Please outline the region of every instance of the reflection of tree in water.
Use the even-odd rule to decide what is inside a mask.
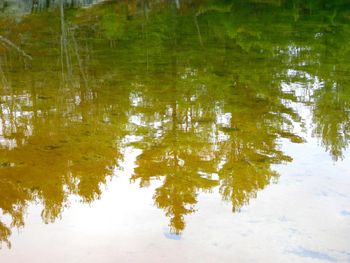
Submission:
[[[350,23],[344,23],[345,20],[350,20],[341,12],[332,12],[331,7],[328,12],[316,13],[312,18],[320,22],[315,25],[315,23],[304,23],[305,30],[291,35],[290,38],[290,45],[281,50],[280,54],[285,64],[289,65],[284,74],[285,78],[284,82],[289,84],[291,90],[295,90],[299,93],[298,100],[310,106],[313,119],[312,135],[319,139],[322,145],[335,161],[343,158],[343,152],[348,148],[350,132],[349,124],[349,99],[350,95],[349,90],[350,85],[349,76],[349,68],[350,62],[349,57],[350,51],[349,47],[350,35]],[[332,19],[329,17],[333,14]]]
[[[177,233],[181,232],[185,226],[184,215],[194,212],[194,206],[197,202],[197,197],[198,191],[208,191],[216,185],[217,181],[212,178],[212,174],[216,171],[216,164],[212,152],[213,144],[205,137],[206,133],[194,126],[193,118],[201,117],[203,113],[189,104],[180,106],[175,96],[168,104],[168,101],[163,104],[165,108],[159,109],[154,105],[157,110],[149,115],[142,114],[147,120],[146,124],[149,128],[145,130],[141,128],[141,133],[144,139],[136,145],[142,149],[143,151],[136,161],[137,167],[132,178],[134,180],[140,179],[140,186],[145,186],[149,185],[152,179],[162,179],[162,185],[156,189],[154,196],[155,204],[166,211],[166,215],[170,217],[171,221],[170,225],[172,230]],[[161,135],[157,135],[157,131],[150,128],[157,123],[160,125]],[[173,89],[171,95],[177,96]]]
[[[120,136],[120,130],[123,126],[125,110],[125,104],[122,100],[126,89],[108,93],[100,92],[97,98],[97,89],[103,89],[104,83],[90,80],[89,85],[79,69],[80,65],[77,60],[71,60],[71,71],[66,66],[62,69],[58,63],[57,67],[51,61],[39,56],[35,56],[30,70],[23,69],[21,63],[13,64],[5,64],[7,82],[12,84],[1,90],[0,127],[0,167],[1,171],[0,184],[0,207],[3,215],[7,215],[11,217],[12,222],[9,226],[1,222],[0,227],[0,239],[10,245],[8,239],[11,233],[10,228],[24,226],[23,216],[29,202],[38,201],[43,204],[42,218],[45,223],[54,221],[68,204],[68,196],[75,193],[85,202],[90,203],[101,196],[101,184],[105,184],[108,176],[112,175],[112,170],[120,156],[116,139]],[[20,71],[21,78],[10,73]],[[11,53],[6,55],[8,60],[14,59]]]
[[[67,197],[71,194],[77,194],[85,202],[92,202],[101,195],[100,185],[106,183],[106,177],[112,174],[112,169],[119,157],[118,150],[115,140],[118,136],[122,126],[121,119],[117,117],[120,113],[108,109],[107,105],[101,104],[95,99],[88,101],[81,101],[78,106],[74,102],[66,104],[67,108],[63,108],[49,100],[53,100],[57,97],[67,100],[72,100],[72,98],[59,96],[55,94],[35,102],[35,98],[41,97],[33,92],[27,99],[27,105],[21,105],[18,101],[7,100],[2,103],[4,109],[7,105],[16,104],[15,111],[7,108],[1,113],[2,122],[6,127],[2,136],[4,141],[9,140],[12,148],[2,146],[0,150],[1,177],[0,184],[0,206],[4,213],[12,216],[13,225],[19,227],[23,222],[23,212],[27,203],[38,199],[45,205],[41,216],[45,222],[52,222],[57,218],[68,203]],[[14,127],[10,127],[11,123],[6,120],[17,117]],[[86,95],[82,91],[79,95]],[[18,128],[22,127],[22,133]]]
[[[270,87],[266,89],[261,88],[257,89],[257,84],[252,88],[239,84],[235,85],[233,95],[226,100],[225,105],[225,110],[230,116],[230,122],[220,128],[229,138],[219,143],[220,153],[220,157],[223,161],[222,166],[218,172],[220,180],[220,192],[225,200],[232,201],[233,211],[237,210],[243,205],[247,204],[250,198],[256,197],[257,191],[262,189],[269,184],[271,180],[277,179],[278,174],[272,170],[271,165],[291,161],[291,158],[279,150],[277,138],[287,138],[295,142],[300,142],[303,140],[292,133],[292,125],[289,124],[289,118],[298,118],[298,116],[282,103],[282,95],[276,96],[275,92],[278,91],[278,87]]]
[[[264,188],[277,174],[271,169],[271,165],[292,160],[278,149],[277,138],[287,138],[295,142],[302,142],[301,138],[293,134],[290,119],[297,121],[299,116],[282,103],[283,94],[277,85],[268,88],[259,82],[255,82],[248,85],[241,83],[232,84],[232,76],[228,74],[219,78],[215,76],[215,72],[221,71],[222,65],[217,65],[209,71],[205,68],[171,68],[168,81],[166,76],[161,78],[162,87],[157,89],[145,87],[137,91],[139,104],[135,106],[134,114],[139,120],[135,134],[142,137],[141,141],[132,145],[143,150],[136,162],[137,166],[132,179],[139,180],[141,186],[148,186],[152,180],[161,180],[161,186],[156,189],[154,199],[157,206],[163,209],[170,218],[170,228],[176,233],[181,233],[185,226],[184,216],[193,212],[199,191],[210,191],[219,184],[219,190],[225,200],[232,202],[233,209],[237,210],[255,196],[257,191]],[[163,101],[159,101],[160,93],[172,95],[162,97]],[[217,58],[212,65],[221,59]],[[216,92],[218,86],[221,90]]]
[[[0,152],[0,206],[4,214],[12,216],[12,227],[24,226],[23,214],[30,201],[40,200],[44,205],[42,216],[45,222],[51,222],[62,213],[70,194],[77,194],[86,202],[91,202],[101,195],[100,185],[104,183],[119,155],[118,146],[120,135],[140,135],[142,140],[132,144],[143,151],[136,161],[138,166],[132,178],[147,187],[156,178],[161,182],[154,195],[155,204],[170,217],[170,228],[177,234],[185,229],[185,216],[195,211],[199,191],[212,191],[217,185],[224,200],[230,201],[235,212],[278,176],[271,165],[292,160],[279,149],[278,138],[287,138],[296,143],[303,140],[292,133],[292,121],[300,123],[299,117],[286,105],[297,98],[297,94],[286,94],[281,91],[281,82],[288,78],[286,71],[307,72],[324,80],[341,84],[341,88],[320,88],[310,100],[315,100],[314,112],[315,135],[322,138],[323,144],[337,159],[348,145],[349,137],[348,93],[346,89],[348,82],[338,79],[339,73],[336,69],[331,76],[327,73],[336,63],[332,60],[321,63],[330,67],[314,67],[320,61],[320,54],[310,51],[319,49],[319,40],[327,46],[332,35],[326,33],[336,29],[338,12],[332,19],[333,9],[327,10],[325,18],[311,16],[309,26],[302,18],[313,5],[275,5],[276,1],[254,1],[253,7],[230,0],[219,6],[211,1],[193,1],[193,6],[177,0],[181,7],[181,11],[163,3],[157,7],[154,1],[144,1],[145,5],[133,5],[130,10],[123,8],[122,3],[111,2],[85,10],[55,10],[51,19],[57,28],[46,29],[39,17],[25,19],[18,24],[11,22],[10,32],[3,30],[13,42],[23,44],[34,58],[30,70],[16,82],[16,58],[6,58],[7,64],[0,69],[3,86],[9,87],[1,95],[2,138]],[[32,21],[35,45],[16,39],[27,21]],[[0,223],[0,239],[7,242],[11,233],[10,226]],[[294,59],[291,47],[306,50],[307,59],[303,61],[299,53]],[[322,24],[323,32],[319,30],[310,31],[310,26],[320,21],[329,21]],[[44,55],[57,58],[54,63],[37,58]],[[96,58],[89,59],[91,46],[97,49]],[[127,99],[135,96],[135,106],[130,109]],[[347,50],[340,47],[336,57],[347,57],[339,50]],[[45,21],[52,15],[46,13],[41,15]],[[55,49],[51,47],[52,42],[61,44]],[[263,2],[263,8],[259,9],[259,2]],[[342,71],[349,62],[344,61]],[[24,38],[30,39],[29,34],[24,34]],[[133,124],[133,117],[140,120]],[[293,82],[305,82],[299,79]]]
[[[316,102],[313,114],[315,124],[314,135],[321,139],[322,146],[330,153],[335,161],[343,158],[343,151],[348,148],[350,140],[350,95],[349,90],[341,90],[337,87],[330,88],[326,86],[325,88],[316,92],[315,96]],[[350,87],[350,82],[347,86]]]
[[[232,42],[243,51],[251,54],[260,50],[261,54],[256,57],[271,62],[266,64],[267,68],[275,67],[275,82],[278,78],[283,82],[288,83],[299,101],[311,106],[313,118],[313,135],[319,139],[321,144],[334,160],[342,159],[344,150],[348,149],[349,141],[349,98],[350,32],[349,2],[344,0],[328,2],[311,0],[302,2],[298,1],[276,1],[270,0],[270,4],[274,2],[279,5],[267,5],[257,9],[249,8],[250,4],[246,3],[246,9],[241,1],[229,1],[222,6],[215,1],[201,7],[199,21],[204,20],[213,26],[208,28],[209,32],[227,47],[233,49]],[[255,78],[251,74],[252,70],[248,70],[239,77],[249,74],[248,79]],[[237,9],[241,10],[233,15],[232,11]],[[255,3],[268,2],[256,0]],[[252,11],[254,15],[248,16]],[[250,55],[245,57],[251,59]]]
[[[339,23],[339,20],[335,20],[331,26],[323,27],[323,31],[319,36],[316,43],[310,43],[311,47],[318,44],[318,49],[314,48],[310,50],[318,56],[321,63],[320,67],[309,71],[314,75],[321,79],[322,83],[321,87],[314,91],[313,121],[314,123],[313,135],[320,139],[321,144],[332,157],[336,161],[343,158],[343,152],[348,148],[350,140],[350,60],[350,49],[349,45],[350,41],[350,23]]]

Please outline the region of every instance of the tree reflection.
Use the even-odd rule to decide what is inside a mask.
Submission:
[[[25,99],[27,106],[19,100],[7,100],[2,103],[2,123],[5,123],[2,136],[3,145],[0,150],[1,177],[0,184],[0,206],[5,214],[12,215],[12,225],[17,227],[23,224],[23,212],[27,204],[32,201],[41,201],[44,206],[42,217],[45,222],[53,222],[68,204],[68,195],[77,194],[85,202],[92,202],[101,196],[101,184],[106,184],[106,177],[112,175],[112,170],[120,156],[116,139],[120,136],[120,129],[123,125],[120,117],[105,104],[99,104],[97,100],[83,101],[77,106],[75,102],[69,103],[71,99],[62,95],[53,94],[42,102],[32,99],[39,96],[33,93]],[[67,101],[66,108],[62,108],[54,102],[47,100],[54,100],[55,96]],[[4,107],[14,105],[15,111]],[[115,106],[113,110],[119,110]],[[84,92],[79,94],[85,96]]]
[[[161,185],[155,191],[154,199],[157,206],[165,210],[166,215],[170,217],[170,226],[173,232],[179,234],[184,230],[185,224],[184,216],[195,211],[199,191],[209,192],[217,185],[223,199],[231,202],[234,211],[238,210],[242,205],[247,204],[250,198],[255,197],[258,190],[262,189],[278,176],[276,172],[272,170],[271,165],[292,160],[279,149],[277,138],[287,138],[294,142],[302,142],[302,138],[293,134],[291,120],[299,121],[299,117],[292,109],[285,105],[283,99],[286,95],[281,91],[278,85],[267,87],[260,81],[240,82],[239,77],[234,80],[226,65],[214,64],[223,58],[217,58],[212,62],[210,71],[205,67],[178,67],[174,61],[181,61],[181,57],[175,58],[174,49],[169,49],[171,66],[160,79],[166,79],[161,88],[143,87],[135,90],[131,100],[136,102],[132,112],[137,120],[135,135],[139,135],[143,139],[131,145],[143,150],[136,162],[137,167],[132,177],[133,181],[139,180],[141,187],[148,186],[152,180],[161,180]],[[257,64],[256,69],[262,69],[266,75],[265,67]],[[219,81],[216,72],[226,72],[225,75],[221,75]],[[193,64],[198,65],[202,64],[194,59]],[[163,96],[159,98],[160,94],[170,94]],[[268,73],[273,77],[273,71]],[[215,90],[220,86],[220,91]]]
[[[123,140],[130,135],[140,139],[128,144],[141,150],[131,181],[139,183],[141,187],[147,187],[157,180],[159,184],[153,196],[156,207],[164,210],[173,232],[179,235],[185,228],[185,217],[195,211],[199,193],[218,191],[223,199],[231,203],[233,211],[237,211],[260,191],[279,177],[272,165],[292,161],[280,148],[280,141],[286,139],[299,144],[305,140],[294,132],[294,124],[305,124],[292,103],[309,107],[313,116],[313,133],[336,161],[342,157],[349,144],[349,76],[348,45],[337,44],[349,42],[348,16],[336,7],[345,5],[342,1],[323,7],[313,1],[308,5],[299,2],[267,1],[226,1],[220,4],[216,1],[144,1],[108,2],[85,9],[65,9],[64,1],[52,1],[54,8],[35,16],[25,16],[20,20],[9,18],[0,19],[0,34],[17,48],[0,46],[0,206],[2,214],[11,216],[11,224],[0,223],[0,241],[8,244],[12,227],[24,227],[24,214],[28,205],[39,200],[43,205],[42,218],[45,223],[53,222],[69,204],[69,195],[78,195],[84,203],[90,203],[101,197],[101,185],[105,184],[122,155]],[[34,61],[29,61],[23,54],[30,54]],[[324,7],[324,12],[316,12]]]
[[[16,63],[3,63],[2,67],[6,69],[2,72],[6,78],[6,86],[2,86],[0,100],[1,104],[0,113],[0,207],[3,214],[11,217],[10,225],[1,222],[0,237],[10,247],[9,238],[13,227],[19,228],[24,226],[23,216],[26,210],[27,205],[33,202],[41,202],[44,207],[41,214],[44,223],[55,221],[69,204],[68,197],[73,194],[79,196],[84,203],[90,203],[101,196],[101,187],[113,173],[113,169],[121,155],[119,151],[118,138],[126,120],[126,106],[123,100],[127,88],[121,88],[107,94],[102,91],[96,96],[97,89],[102,89],[106,85],[95,80],[92,73],[88,84],[80,69],[82,65],[78,58],[65,61],[65,66],[61,68],[60,65],[37,55],[41,52],[54,53],[56,49],[43,45],[43,50],[32,51],[35,58],[29,71],[12,51],[2,54],[8,61],[15,60]],[[76,39],[69,39],[75,42],[75,49],[67,49],[61,50],[68,57],[72,56],[71,51],[78,52],[79,47]],[[93,73],[105,75],[104,79],[112,78],[111,72],[98,72]],[[38,32],[39,37],[45,38],[45,32]],[[10,72],[19,72],[20,78]],[[58,58],[62,57],[57,53]]]
[[[185,86],[177,88],[177,71],[172,74],[171,87],[164,89],[172,95],[157,105],[157,96],[151,88],[149,93],[142,97],[142,101],[151,108],[145,109],[142,104],[135,110],[135,114],[141,116],[140,121],[145,124],[138,129],[137,134],[142,134],[144,140],[134,145],[143,150],[136,162],[137,166],[131,180],[140,180],[140,186],[148,186],[152,179],[162,179],[162,185],[156,189],[154,197],[155,204],[166,211],[166,215],[171,218],[170,227],[176,233],[180,233],[185,227],[184,215],[194,212],[194,206],[197,202],[197,195],[199,191],[209,191],[218,183],[213,177],[217,166],[213,152],[215,146],[209,137],[210,126],[214,121],[215,112],[211,111],[205,113],[202,108],[198,108],[192,104],[190,98],[194,95],[189,93],[191,89]],[[203,119],[206,125],[199,127],[196,120]],[[183,97],[184,87],[189,92]]]
[[[341,90],[337,87],[330,88],[326,86],[325,88],[316,92],[315,96],[316,102],[314,112],[314,119],[315,123],[314,134],[321,139],[321,143],[330,154],[334,160],[343,159],[343,151],[348,148],[350,140],[350,95],[349,90]]]

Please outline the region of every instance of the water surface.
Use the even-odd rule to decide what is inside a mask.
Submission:
[[[350,262],[350,164],[350,5],[346,2],[252,0],[248,1],[170,1],[166,2],[150,1],[109,2],[93,1],[60,2],[54,1],[4,1],[0,5],[0,170],[0,262],[307,262]]]

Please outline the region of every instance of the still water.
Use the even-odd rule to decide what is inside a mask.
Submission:
[[[350,62],[350,4],[346,1],[293,1],[271,0],[229,1],[129,1],[37,1],[3,0],[0,4],[0,262],[323,262],[350,262]]]

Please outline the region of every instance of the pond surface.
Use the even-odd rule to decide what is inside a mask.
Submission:
[[[104,2],[98,1],[5,1],[0,4],[0,262],[314,262],[350,262],[350,42],[350,4],[346,1],[293,1],[271,0],[229,1],[129,1]]]

